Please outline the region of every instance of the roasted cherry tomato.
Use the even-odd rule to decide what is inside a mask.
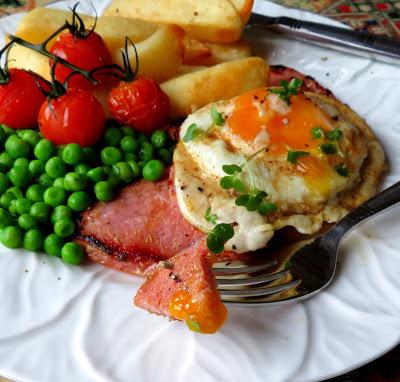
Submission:
[[[108,107],[113,116],[119,123],[130,126],[141,132],[149,133],[162,126],[167,120],[169,113],[169,108],[170,104],[167,94],[163,92],[157,82],[148,78],[141,78],[131,82],[120,82],[119,85],[111,90],[108,99]]]
[[[48,86],[46,82],[33,74],[24,70],[16,69],[9,69],[9,82],[0,85],[0,123],[4,124],[15,129],[25,129],[34,127],[37,123],[38,114],[41,107],[46,98],[40,89],[38,83],[43,89],[48,90]]]
[[[82,69],[89,70],[97,68],[101,66],[112,64],[112,59],[107,47],[101,37],[93,31],[86,36],[82,37],[73,35],[70,31],[60,34],[50,50],[53,54],[64,59],[70,63]],[[94,85],[80,74],[75,74],[68,82],[68,88],[72,88],[91,89]],[[55,70],[55,79],[63,83],[72,71],[61,64],[58,64]],[[110,80],[112,77],[100,75],[93,75],[98,81]]]
[[[102,106],[98,100],[89,92],[81,89],[69,89],[67,93],[49,102],[45,101],[41,107],[38,120],[40,130],[45,137],[57,145],[61,145],[71,143],[76,143],[82,146],[88,146],[94,144],[102,137],[105,125],[105,114]]]

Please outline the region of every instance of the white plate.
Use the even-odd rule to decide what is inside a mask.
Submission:
[[[218,382],[315,381],[327,378],[355,368],[379,356],[400,342],[400,237],[397,223],[400,208],[395,208],[356,229],[343,243],[338,271],[334,281],[330,287],[308,302],[267,309],[230,309],[230,319],[218,334],[210,336],[190,332],[180,323],[155,316],[132,306],[131,300],[142,280],[94,265],[83,267],[69,267],[56,258],[0,247],[0,375],[19,381],[39,382],[132,381]],[[390,163],[390,170],[381,186],[386,187],[400,179],[400,115],[399,111],[400,89],[400,68],[357,58],[282,38],[272,38],[259,34],[253,37],[259,52],[265,52],[271,63],[282,63],[312,75],[363,116],[373,128],[383,143]],[[325,18],[263,1],[257,1],[257,11],[333,23]],[[5,32],[14,31],[19,15],[0,20],[0,38],[3,42]],[[94,1],[99,14],[108,0]],[[91,8],[82,5],[83,12]]]

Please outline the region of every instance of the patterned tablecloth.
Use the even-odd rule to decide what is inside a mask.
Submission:
[[[356,29],[367,30],[374,33],[387,35],[400,38],[400,0],[271,0],[287,6],[301,8],[310,11],[319,13],[345,23]],[[400,382],[400,345],[393,350],[379,359],[359,369],[342,376],[329,380],[329,382]],[[0,17],[5,15],[30,9],[55,1],[45,0],[0,0]],[[0,377],[0,382],[5,382],[9,381]]]

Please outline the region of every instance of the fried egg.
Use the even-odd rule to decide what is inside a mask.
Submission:
[[[188,116],[180,128],[180,139],[174,154],[174,183],[179,207],[185,219],[202,231],[207,232],[218,223],[228,223],[234,226],[234,237],[225,244],[225,249],[239,253],[252,251],[265,247],[275,231],[286,226],[295,227],[300,233],[311,234],[320,230],[324,222],[333,223],[341,219],[351,208],[348,201],[361,186],[363,168],[369,157],[370,138],[359,121],[346,111],[346,106],[337,101],[315,93],[300,93],[290,97],[289,103],[267,88],[260,88],[246,93],[233,99],[209,105]],[[237,197],[256,189],[266,193],[265,201],[276,206],[276,210],[264,215],[237,204]],[[223,189],[220,183],[222,178],[229,176],[223,169],[223,165],[235,165],[243,169],[236,176],[244,186],[244,190]],[[383,169],[383,150],[376,170]],[[364,199],[376,192],[371,185],[371,192],[366,191]]]

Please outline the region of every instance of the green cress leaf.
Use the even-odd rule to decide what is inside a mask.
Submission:
[[[346,166],[342,164],[336,164],[334,167],[335,171],[341,176],[344,177],[348,177],[348,170],[347,166]]]
[[[277,207],[275,203],[269,202],[264,201],[260,203],[257,210],[259,214],[264,215],[271,213],[276,212],[278,208]]]
[[[232,188],[236,191],[242,193],[245,191],[245,187],[242,181],[236,177],[234,177],[233,180],[232,184]]]
[[[207,246],[209,250],[216,254],[222,252],[224,248],[224,244],[230,239],[234,236],[234,231],[231,225],[225,223],[221,223],[214,226],[213,230],[209,231],[207,238]]]
[[[288,86],[289,94],[292,95],[297,95],[299,89],[303,83],[301,79],[294,77],[290,82]]]
[[[207,236],[207,241],[206,241],[208,249],[212,252],[216,254],[217,254],[223,251],[224,249],[224,243],[222,239],[212,232],[209,232]]]
[[[209,207],[206,211],[205,215],[204,216],[205,220],[215,225],[218,218],[219,217],[215,214],[211,214],[211,207]]]
[[[228,189],[232,188],[233,181],[234,177],[232,176],[225,176],[221,178],[220,183],[220,187],[223,189]]]
[[[336,128],[327,133],[327,138],[332,141],[334,140],[338,140],[342,137],[343,133],[340,129]]]
[[[279,95],[279,97],[289,105],[290,105],[290,96],[292,95],[296,95],[298,94],[298,90],[302,84],[304,82],[298,78],[293,78],[289,84],[286,80],[281,80],[280,83],[281,88],[271,89],[269,89],[270,92]]]
[[[213,123],[214,124],[218,126],[223,126],[224,124],[224,119],[222,115],[222,113],[218,112],[216,108],[214,107],[212,107],[211,110],[211,115]]]
[[[302,156],[306,156],[310,155],[310,153],[305,151],[298,151],[288,150],[287,157],[287,161],[294,164],[297,164],[298,159]]]
[[[192,123],[188,128],[183,138],[183,141],[186,143],[194,139],[201,134],[201,131],[195,123]]]
[[[332,155],[336,153],[336,148],[333,144],[327,143],[325,144],[321,144],[320,147],[321,151],[325,154],[328,155]]]
[[[186,319],[186,325],[187,325],[189,329],[195,332],[201,332],[201,328],[197,321],[195,320],[190,316],[190,317]]]
[[[232,224],[223,223],[219,223],[221,224],[217,224],[213,229],[212,232],[226,242],[234,236],[234,231],[231,225]]]
[[[319,139],[324,137],[324,132],[322,128],[317,126],[312,129],[311,130],[311,134],[314,140],[315,139]]]
[[[241,195],[235,199],[235,204],[238,206],[245,206],[247,203],[250,197],[248,194],[244,194],[242,195]]]
[[[223,164],[222,169],[226,174],[231,175],[232,175],[243,172],[242,171],[242,168],[239,166],[235,164],[231,164],[233,165],[224,165]]]

